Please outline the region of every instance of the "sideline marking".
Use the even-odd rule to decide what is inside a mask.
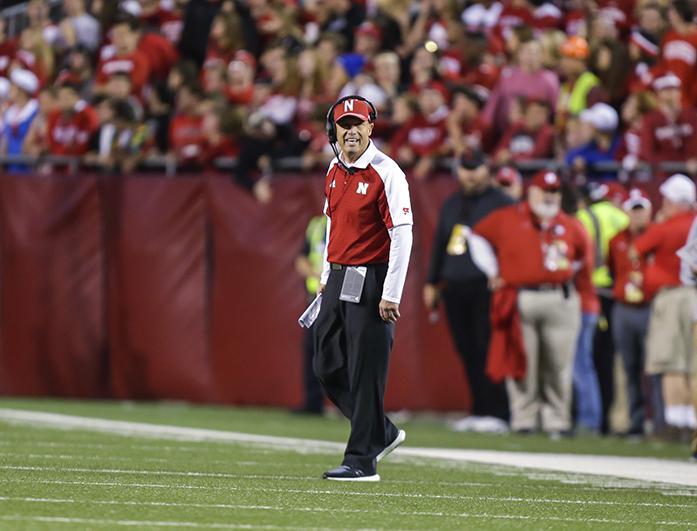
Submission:
[[[567,454],[550,454],[523,452],[400,447],[397,451],[401,456],[472,462],[584,474],[610,476],[685,486],[697,486],[697,464],[669,459]],[[256,444],[304,453],[335,453],[344,449],[344,443],[285,437],[258,435],[227,431],[141,423],[0,408],[0,419],[12,423],[58,428],[67,430],[80,429],[129,436],[195,441],[228,442]],[[180,475],[217,477],[215,474],[184,473]]]
[[[532,504],[589,505],[676,508],[693,508],[694,505],[647,502],[620,502],[597,500],[583,500],[540,498],[529,498],[506,496],[438,495],[417,494],[356,492],[343,492],[324,490],[301,490],[228,487],[226,490],[237,491],[289,492],[321,494],[340,494],[345,495],[411,497],[422,498],[443,498],[473,501],[496,501]],[[285,510],[306,512],[310,511],[325,512],[370,513],[377,512],[373,510],[323,508],[313,507],[292,507],[264,506],[220,503],[216,504],[155,501],[99,500],[83,500],[56,498],[12,497],[0,496],[0,502],[7,501],[77,504],[146,506],[213,508],[267,510]],[[410,512],[400,511],[400,514],[418,516],[459,516],[459,513],[431,512]],[[384,514],[394,514],[391,512],[378,511]]]

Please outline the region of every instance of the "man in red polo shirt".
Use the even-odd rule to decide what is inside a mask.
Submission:
[[[652,304],[646,347],[646,373],[653,375],[662,375],[662,382],[665,422],[668,427],[666,434],[668,438],[690,433],[695,422],[694,415],[690,417],[688,412],[691,408],[690,372],[694,339],[693,323],[694,311],[697,300],[693,287],[681,285],[680,276],[680,260],[676,253],[685,244],[695,216],[694,206],[697,194],[694,182],[685,175],[677,174],[667,179],[659,188],[663,200],[661,212],[664,221],[653,225],[635,241],[631,256],[636,260],[650,256],[654,257],[646,269],[644,287],[647,292],[656,294]]]
[[[555,439],[571,430],[572,375],[575,347],[581,321],[581,299],[591,299],[595,297],[591,280],[592,256],[589,239],[579,222],[561,211],[561,183],[557,174],[550,171],[543,171],[535,175],[529,188],[526,202],[496,210],[474,226],[474,232],[485,238],[491,244],[498,260],[500,279],[496,279],[495,284],[518,289],[518,305],[527,365],[525,376],[518,380],[508,377],[506,381],[511,411],[511,429],[520,432],[532,432],[538,429],[540,417],[542,429]]]
[[[626,435],[632,437],[643,437],[646,403],[643,388],[645,357],[645,340],[649,322],[651,295],[644,287],[644,277],[646,266],[646,258],[632,261],[629,256],[629,249],[638,237],[646,231],[651,221],[652,205],[647,196],[640,189],[632,189],[627,200],[621,205],[629,218],[629,226],[617,234],[610,240],[608,250],[608,269],[613,281],[613,297],[615,301],[612,311],[611,327],[614,343],[622,358],[626,376],[626,386],[629,414],[629,427]]]
[[[376,464],[405,440],[406,433],[398,429],[384,414],[383,400],[390,352],[393,341],[394,324],[400,315],[399,306],[411,251],[413,222],[409,192],[405,175],[395,162],[377,149],[370,139],[377,113],[373,105],[359,96],[347,96],[334,103],[327,117],[327,132],[333,150],[338,143],[341,152],[331,161],[325,184],[327,227],[327,244],[319,290],[323,297],[315,328],[316,335],[314,369],[329,398],[351,422],[351,430],[342,465],[324,473],[324,479],[344,481],[379,481]]]

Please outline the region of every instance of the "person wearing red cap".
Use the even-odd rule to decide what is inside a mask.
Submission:
[[[561,182],[557,174],[551,171],[542,171],[535,175],[528,190],[526,202],[496,210],[474,226],[474,232],[489,241],[498,260],[499,273],[492,285],[517,290],[517,309],[519,313],[527,367],[524,376],[511,371],[506,379],[511,411],[511,429],[520,432],[535,432],[540,427],[556,439],[571,430],[572,373],[575,346],[581,320],[579,295],[583,298],[594,298],[590,274],[592,268],[590,242],[579,222],[561,211]]]
[[[337,155],[330,164],[325,183],[325,214],[327,218],[327,240],[319,291],[322,295],[321,308],[315,324],[315,348],[314,369],[329,398],[351,422],[351,431],[341,466],[323,473],[324,479],[344,481],[379,481],[376,464],[405,440],[406,435],[385,416],[383,402],[390,350],[393,342],[394,324],[400,316],[399,308],[411,250],[413,220],[408,185],[404,174],[395,162],[377,149],[370,139],[377,113],[371,103],[352,94],[340,99],[331,108],[327,117],[327,131],[330,144]]]
[[[499,169],[496,174],[494,180],[495,185],[496,185],[514,201],[518,201],[522,198],[523,190],[522,176],[518,170],[513,167],[505,166]]]
[[[651,295],[644,288],[645,259],[631,261],[627,252],[638,236],[646,231],[651,221],[652,205],[645,193],[638,189],[632,189],[622,206],[629,218],[629,226],[610,239],[607,263],[609,272],[613,280],[613,295],[615,302],[612,312],[612,332],[614,343],[621,356],[626,376],[625,386],[628,405],[629,423],[627,435],[631,437],[640,437],[644,435],[644,426],[646,403],[643,388],[645,352],[645,341],[649,322]]]

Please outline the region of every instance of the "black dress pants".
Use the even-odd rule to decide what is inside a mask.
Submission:
[[[443,291],[443,299],[450,329],[457,350],[466,369],[466,374],[472,397],[472,416],[493,416],[508,421],[509,414],[507,394],[503,383],[494,384],[485,373],[491,332],[490,319],[490,295],[486,279],[461,283],[448,283]]]
[[[389,355],[393,342],[394,325],[384,322],[380,317],[378,308],[388,265],[368,265],[361,299],[359,303],[344,302],[338,299],[346,270],[331,270],[324,293],[319,315],[314,325],[316,342],[314,369],[328,397],[351,423],[351,430],[342,464],[358,468],[371,475],[376,471],[376,456],[398,436],[398,430],[385,415],[383,402],[388,368]]]
[[[601,434],[609,434],[609,414],[614,398],[615,391],[614,384],[614,367],[615,347],[612,332],[612,311],[615,300],[610,297],[600,296],[601,313],[594,337],[593,348],[593,359],[597,372],[601,396],[602,410]]]
[[[321,413],[324,408],[324,393],[321,385],[314,372],[313,363],[315,347],[314,343],[315,341],[314,334],[315,328],[305,330],[303,338],[303,378],[304,400],[302,409],[308,412],[312,412]]]

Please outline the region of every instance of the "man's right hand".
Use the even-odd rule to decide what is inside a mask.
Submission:
[[[423,299],[424,305],[427,310],[433,310],[437,306],[440,296],[439,289],[433,284],[425,284],[423,290]]]
[[[322,294],[324,292],[326,285],[324,284],[320,284],[318,289],[317,291],[317,295]]]

